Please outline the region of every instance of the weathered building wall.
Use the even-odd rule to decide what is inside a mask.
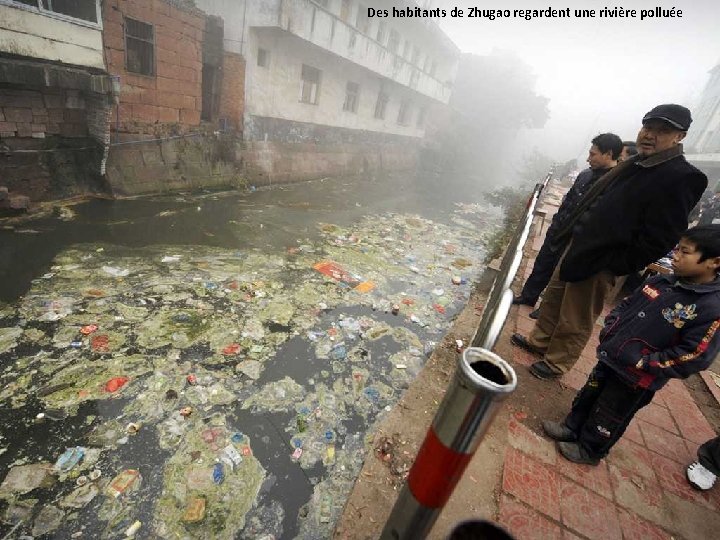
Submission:
[[[0,51],[14,55],[103,70],[104,66],[102,46],[101,26],[98,21],[86,20],[70,20],[61,14],[57,14],[47,10],[42,12],[26,3],[5,0],[0,6]]]
[[[113,146],[107,164],[107,176],[113,195],[119,197],[205,188],[229,188],[245,186],[238,152],[241,147],[240,141],[234,136],[196,134],[196,136],[189,136],[160,141],[151,141]]]
[[[184,132],[200,124],[202,105],[202,44],[206,21],[204,14],[182,2],[167,0],[118,0],[106,3],[103,11],[104,31],[103,37],[109,72],[120,77],[119,124],[112,129],[125,134],[149,133],[156,134]],[[128,62],[127,40],[126,35],[128,18],[143,23],[143,30],[150,27],[154,42],[152,46],[152,65]]]
[[[245,96],[245,74],[246,66],[245,59],[239,54],[225,51],[223,58],[222,81],[219,116],[226,122],[226,129],[243,132],[243,119]]]

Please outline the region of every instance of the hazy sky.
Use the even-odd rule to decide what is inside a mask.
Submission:
[[[625,139],[634,139],[644,113],[656,104],[668,102],[680,103],[694,109],[708,77],[708,71],[720,61],[720,0],[625,0],[617,3],[594,0],[436,0],[435,6],[448,10],[456,6],[467,11],[469,7],[513,9],[548,8],[595,9],[621,7],[638,10],[638,17],[633,19],[538,19],[534,20],[512,19],[444,18],[439,24],[464,53],[488,54],[496,49],[513,51],[530,66],[537,76],[537,92],[550,98],[550,118],[544,129],[529,131],[520,138],[519,145],[535,146],[555,159],[584,158],[590,138],[600,132],[613,131]],[[682,18],[639,20],[639,10],[657,7],[682,9]]]

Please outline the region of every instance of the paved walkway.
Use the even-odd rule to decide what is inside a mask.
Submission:
[[[585,538],[594,540],[631,539],[703,539],[720,538],[720,485],[708,492],[694,491],[685,480],[685,466],[694,460],[698,446],[716,434],[681,381],[673,380],[657,394],[653,402],[639,412],[620,441],[598,467],[582,466],[571,463],[558,454],[552,441],[530,429],[518,419],[511,419],[508,426],[509,444],[505,452],[500,490],[498,520],[520,540]],[[582,386],[595,363],[595,353],[600,327],[598,323],[591,339],[574,368],[563,377],[560,384],[576,390]],[[539,236],[531,240],[534,251],[540,248],[546,227],[559,202],[560,190],[552,185],[542,203],[548,214]],[[517,331],[526,335],[535,323],[527,317],[531,309],[524,306],[517,310],[515,323]],[[514,347],[512,361],[519,370],[536,359]],[[525,276],[529,275],[535,259],[524,262]]]

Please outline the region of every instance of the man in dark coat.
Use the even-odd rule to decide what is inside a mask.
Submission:
[[[584,195],[597,179],[616,166],[623,147],[623,143],[619,136],[611,133],[603,133],[592,139],[587,161],[590,166],[579,174],[572,186],[565,196],[547,231],[544,243],[536,257],[532,272],[526,281],[519,296],[513,300],[513,304],[523,304],[534,306],[542,292],[548,284],[562,251],[553,249],[553,238],[555,234],[563,225],[565,219],[571,215]]]
[[[545,357],[531,366],[530,372],[541,379],[556,378],[571,369],[589,339],[595,322],[602,311],[606,295],[612,288],[617,277],[639,271],[671,250],[687,227],[687,216],[700,198],[707,185],[707,176],[685,160],[681,143],[692,121],[690,110],[674,103],[656,106],[645,115],[637,139],[638,154],[619,164],[601,178],[591,187],[554,237],[554,246],[563,253],[544,295],[537,323],[527,338],[519,334],[513,334],[512,343]]]

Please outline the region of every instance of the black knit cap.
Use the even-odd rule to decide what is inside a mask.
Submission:
[[[642,122],[644,125],[648,120],[655,119],[662,120],[682,131],[687,131],[692,123],[692,119],[690,110],[683,106],[676,104],[663,104],[655,107],[643,117]]]

